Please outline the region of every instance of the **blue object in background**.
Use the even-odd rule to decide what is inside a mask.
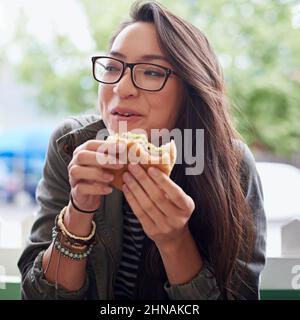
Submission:
[[[35,196],[35,190],[38,182],[41,176],[47,150],[49,139],[53,129],[52,127],[31,127],[29,128],[17,128],[8,130],[0,133],[0,197],[3,201],[12,202],[17,193],[23,190],[29,194],[34,202]]]
[[[0,133],[0,157],[7,156],[20,156],[29,158],[33,156],[44,156],[47,149],[48,142],[53,128],[46,128],[34,127],[32,128],[19,128],[8,130],[4,132]]]

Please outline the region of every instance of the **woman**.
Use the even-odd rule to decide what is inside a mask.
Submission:
[[[95,116],[76,118],[67,121],[54,132],[50,143],[42,180],[37,189],[39,212],[31,232],[30,241],[19,262],[22,278],[22,296],[28,299],[259,299],[259,276],[265,264],[265,219],[261,187],[253,156],[247,146],[241,141],[231,125],[220,66],[206,38],[197,28],[171,13],[155,2],[137,3],[133,7],[130,21],[123,23],[111,42],[106,57],[93,57],[94,76],[99,83],[99,108],[103,119]],[[107,128],[110,133],[118,130],[117,126],[125,113],[137,114],[125,120],[129,131],[139,127],[149,133],[151,129],[204,129],[204,172],[197,175],[184,175],[188,163],[176,164],[170,177],[157,170],[144,170],[137,164],[129,166],[129,171],[123,175],[123,192],[109,187],[113,177],[109,172],[121,168],[122,164],[100,165],[96,158],[106,156],[96,151],[105,141],[96,139],[97,131]],[[152,82],[144,82],[143,77],[151,65]],[[104,77],[103,67],[114,75],[109,80]],[[69,255],[75,247],[80,258],[73,259]],[[51,231],[59,214],[53,236],[57,242],[51,240]],[[92,249],[90,244],[95,237],[96,241]],[[193,149],[196,142],[193,136]]]

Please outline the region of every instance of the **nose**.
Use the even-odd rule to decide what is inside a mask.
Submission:
[[[113,92],[118,95],[122,98],[125,98],[129,96],[136,96],[138,93],[138,88],[136,88],[132,81],[131,74],[132,71],[131,71],[129,67],[125,70],[125,71],[122,77],[119,82],[115,84],[113,88]]]

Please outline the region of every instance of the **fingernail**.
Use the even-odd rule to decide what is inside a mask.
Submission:
[[[108,187],[104,187],[104,192],[107,193],[111,193],[112,192],[112,188]]]
[[[123,176],[123,180],[126,182],[128,182],[128,183],[132,181],[133,179],[130,174],[126,172]]]
[[[122,189],[124,193],[128,193],[129,191],[128,187],[127,187],[125,183],[122,187]]]
[[[104,173],[103,177],[104,177],[105,180],[112,181],[114,178],[114,176],[110,174]]]
[[[156,177],[158,174],[158,170],[155,168],[151,167],[148,169],[148,173],[152,176]]]

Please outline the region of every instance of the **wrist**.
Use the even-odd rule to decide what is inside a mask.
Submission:
[[[84,208],[79,207],[76,203],[76,202],[73,198],[72,193],[70,193],[70,202],[74,210],[75,209],[77,212],[82,213],[89,214],[93,214],[99,209],[99,203],[96,208],[94,206],[94,200],[92,200],[92,210],[90,209],[91,207],[89,204],[89,200],[86,200],[85,202],[85,206],[88,206]],[[100,199],[98,199],[98,201],[100,204]]]
[[[163,242],[159,244],[156,244],[160,252],[164,252],[166,254],[171,254],[180,250],[184,249],[186,245],[187,245],[194,241],[193,237],[188,227],[188,225],[182,232],[180,236],[168,241]]]
[[[86,236],[91,233],[92,226],[92,222],[94,215],[95,214],[83,214],[79,212],[72,206],[71,202],[70,202],[67,208],[64,219],[64,223],[69,232],[70,232],[78,236]]]

